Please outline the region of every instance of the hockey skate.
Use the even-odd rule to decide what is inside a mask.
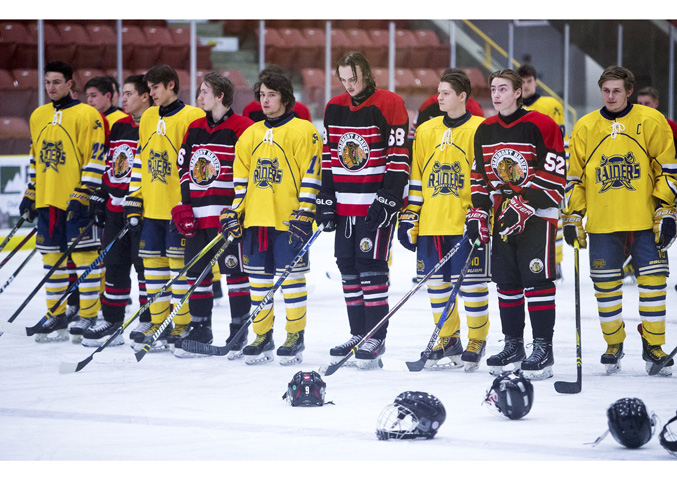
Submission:
[[[143,342],[143,338],[145,334],[152,326],[152,322],[140,322],[134,330],[130,332],[129,337],[131,341],[138,342]]]
[[[273,351],[275,347],[273,339],[273,328],[264,334],[257,335],[256,339],[250,344],[246,346],[241,350],[246,364],[251,365],[261,364],[273,361]]]
[[[89,328],[95,326],[97,321],[97,317],[79,317],[69,323],[68,329],[70,336],[72,344],[80,344],[82,341],[84,332]]]
[[[67,305],[66,311],[65,314],[69,325],[75,320],[79,318],[78,314],[80,309],[78,305]]]
[[[240,339],[234,344],[232,348],[228,353],[227,358],[231,360],[239,359],[243,357],[242,349],[243,349],[247,341],[248,335],[248,331],[246,331]],[[243,324],[235,323],[230,323],[230,334],[226,341],[226,346],[230,343],[239,330]]]
[[[65,313],[51,318],[47,320],[35,334],[35,341],[39,343],[58,342],[67,341],[69,337],[67,327],[67,319],[66,319]]]
[[[512,369],[516,370],[521,367],[521,363],[526,357],[524,349],[524,342],[522,337],[513,337],[505,336],[505,343],[503,351],[491,356],[486,360],[490,370],[490,374],[497,376],[499,375],[505,370],[506,366],[512,365]]]
[[[461,359],[464,364],[464,368],[465,372],[471,372],[478,369],[480,361],[485,354],[486,345],[486,341],[482,341],[475,339],[470,339],[466,348],[461,357]]]
[[[171,331],[167,337],[167,344],[170,350],[174,351],[177,342],[188,336],[192,326],[195,324],[191,321],[191,324],[175,324]],[[203,318],[197,318],[201,321]],[[208,317],[204,319],[209,320]],[[195,318],[191,319],[195,321]]]
[[[211,320],[207,318],[207,320],[192,322],[187,335],[175,342],[173,353],[175,357],[182,358],[209,357],[206,355],[185,351],[181,345],[184,340],[190,340],[206,344],[211,344],[213,340],[213,335],[211,327]]]
[[[541,380],[549,378],[553,376],[552,365],[554,365],[554,359],[552,347],[552,342],[541,338],[535,338],[532,344],[533,349],[531,355],[521,363],[521,367],[524,377],[531,380]]]
[[[609,344],[605,353],[601,357],[601,362],[605,367],[607,375],[613,374],[619,372],[621,369],[621,360],[624,356],[623,347],[623,342],[618,344]]]
[[[86,329],[83,334],[82,339],[82,345],[89,347],[98,347],[102,345],[123,325],[123,321],[115,322],[111,322],[104,320]],[[107,346],[115,346],[124,344],[124,338],[121,332]]]
[[[356,362],[358,369],[367,370],[381,368],[383,364],[380,358],[385,352],[385,339],[380,339],[370,338],[356,351],[355,356]]]
[[[459,333],[456,333],[451,336],[444,337],[440,336],[437,343],[433,348],[428,359],[423,369],[430,370],[456,369],[464,366],[461,356],[463,352],[463,348]]]
[[[359,335],[353,335],[349,340],[341,344],[330,349],[330,364],[336,364],[347,355],[349,354],[354,347],[362,341],[363,336]],[[355,366],[357,361],[353,358],[349,359],[345,364],[345,366]]]
[[[165,328],[158,338],[153,342],[151,343],[153,335],[160,329],[161,323],[151,324],[149,328],[139,335],[136,335],[134,339],[133,349],[137,352],[142,351],[144,344],[151,344],[151,349],[147,352],[158,352],[168,350],[169,346],[167,342],[167,338],[171,330],[169,326]]]
[[[301,363],[303,359],[302,351],[305,349],[304,342],[304,329],[296,333],[287,333],[287,338],[284,344],[277,349],[277,355],[279,358],[280,365],[286,366]]]
[[[642,340],[642,358],[646,363],[646,371],[648,373],[653,365],[661,362],[667,355],[662,349],[661,345],[649,345],[647,340],[644,337],[642,331],[642,326],[641,323],[638,327],[638,331],[640,332]],[[661,368],[657,374],[663,376],[672,376],[672,367],[674,364],[674,360],[670,359],[663,368]]]

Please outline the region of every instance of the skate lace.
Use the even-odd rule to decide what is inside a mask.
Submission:
[[[340,346],[342,348],[348,347],[352,348],[362,340],[362,336],[356,335],[357,336],[353,336],[347,341]]]
[[[652,356],[656,358],[661,359],[667,356],[667,355],[662,349],[660,345],[655,345],[657,346],[648,346],[648,353]]]
[[[171,332],[170,335],[175,336],[180,336],[186,334],[186,336],[190,328],[189,324],[175,324],[174,327]]]
[[[381,340],[377,339],[370,339],[366,341],[366,342],[362,347],[363,350],[368,352],[372,352],[376,350],[380,345],[381,344]]]
[[[263,335],[258,335],[251,345],[252,346],[257,346],[265,342],[267,338],[267,335],[265,334],[261,334]]]
[[[540,362],[547,357],[547,353],[545,344],[535,342],[527,344],[527,348],[532,347],[533,351],[528,359],[531,361]]]
[[[620,344],[610,344],[609,346],[608,344],[605,354],[614,355],[616,355],[618,352],[620,348]]]
[[[469,342],[466,350],[469,352],[477,353],[481,350],[483,343],[482,341],[471,339]]]
[[[97,333],[103,331],[107,329],[113,325],[111,322],[103,320],[105,321],[102,322],[97,324],[90,328],[90,331],[93,332]]]
[[[282,347],[290,347],[294,345],[295,345],[298,340],[299,334],[297,333],[288,333],[287,338]]]
[[[152,323],[148,322],[140,322],[139,324],[134,331],[144,333],[148,331],[152,325]]]
[[[443,351],[451,346],[453,337],[439,337],[438,340],[437,344],[433,347],[433,350],[443,350]]]
[[[82,328],[90,326],[90,324],[92,324],[91,326],[95,326],[96,324],[94,318],[87,318],[81,317],[74,323],[74,327],[77,328],[79,327]]]
[[[504,342],[505,344],[504,349],[496,355],[499,359],[504,359],[509,357],[514,354],[517,349],[518,349],[519,345],[516,341],[512,340],[501,340],[498,342]]]

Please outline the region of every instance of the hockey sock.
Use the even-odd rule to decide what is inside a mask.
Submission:
[[[249,278],[251,293],[251,302],[252,308],[257,308],[271,289],[274,283],[274,275],[265,273],[257,274],[249,274]],[[266,333],[273,327],[274,315],[274,304],[272,298],[253,319],[252,329],[258,335],[262,335]]]
[[[251,300],[249,279],[247,274],[243,273],[226,275],[226,280],[228,292],[228,296],[230,308],[231,317],[234,322],[236,318],[248,315],[251,307]]]
[[[388,301],[388,272],[372,271],[370,272],[360,272],[360,280],[364,301],[365,333],[370,330],[385,317],[389,310]],[[385,339],[387,331],[388,321],[373,335],[373,339]]]
[[[68,276],[68,287],[72,284],[77,281],[77,272],[75,264],[70,257],[65,261],[67,262]],[[67,304],[70,306],[75,306],[79,307],[79,293],[76,288],[69,296],[67,299]]]
[[[342,274],[342,286],[344,298],[346,303],[351,335],[363,335],[366,333],[365,326],[365,315],[363,291],[357,274]]]
[[[186,276],[182,275],[176,280],[172,286],[172,305],[177,306],[186,293],[189,287]],[[174,324],[183,325],[188,325],[191,321],[190,309],[187,301],[180,309],[173,319]],[[169,258],[168,260],[172,277],[179,273],[184,267],[184,258]]]
[[[487,338],[490,324],[489,317],[489,289],[486,283],[461,286],[460,293],[464,301],[464,307],[466,314],[468,329],[468,338],[483,341]]]
[[[433,314],[435,325],[439,322],[444,309],[451,294],[452,283],[443,281],[430,279],[427,288]],[[443,337],[451,337],[460,327],[460,320],[456,304],[452,312],[447,318],[441,328],[439,335]]]
[[[80,303],[79,316],[89,318],[96,317],[101,306],[100,300],[101,286],[101,268],[97,265],[86,277],[79,285]],[[73,261],[77,267],[77,273],[79,277],[97,258],[99,254],[95,249],[91,251],[76,251],[71,254]]]
[[[131,290],[131,284],[130,269],[120,264],[115,265],[110,266],[106,274],[105,283],[105,291],[101,300],[101,305],[104,319],[111,322],[124,321],[125,309],[129,299]]]
[[[209,272],[198,286],[194,290],[190,296],[188,301],[191,316],[200,317],[211,317],[212,313],[214,300],[212,284],[213,273]],[[196,274],[196,270],[192,269],[188,271],[187,283],[188,287],[193,286],[198,276],[202,269],[198,269]]]
[[[666,277],[662,275],[639,275],[637,279],[639,294],[639,313],[642,320],[643,336],[647,341],[649,345],[665,345],[666,288]]]
[[[144,306],[148,301],[148,297],[146,284],[144,272],[142,262],[137,267],[136,263],[135,265],[137,272],[138,285],[139,289],[139,307]],[[142,322],[151,322],[151,314],[149,309],[146,309],[141,315],[139,319]]]
[[[69,272],[64,262],[50,277],[45,284],[47,310],[50,310],[57,302],[67,289],[69,285]],[[61,253],[46,253],[42,255],[44,273],[47,274],[61,257]],[[54,315],[60,315],[66,312],[66,303],[62,303],[54,313]]]
[[[159,292],[162,287],[171,277],[168,258],[163,257],[157,258],[143,258],[146,287],[148,296],[153,296]],[[150,306],[151,322],[155,324],[162,323],[170,312],[171,290],[166,290],[163,294],[154,301]]]
[[[305,275],[300,273],[293,273],[288,276],[281,286],[286,309],[286,331],[290,333],[295,333],[305,329],[306,325],[307,293]]]
[[[525,301],[523,288],[516,285],[497,285],[497,292],[499,304],[499,310],[502,326],[502,331],[505,336],[516,337],[523,337],[523,333],[525,324],[525,314],[524,305]]]
[[[533,338],[540,338],[548,341],[552,341],[555,322],[556,309],[555,302],[556,288],[553,282],[551,281],[532,287],[526,288],[525,293],[530,320],[532,328]]]
[[[603,282],[593,282],[597,301],[598,313],[604,338],[607,344],[619,344],[623,342],[626,336],[622,316],[622,280],[614,280]]]

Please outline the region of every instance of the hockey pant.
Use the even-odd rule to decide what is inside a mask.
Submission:
[[[307,293],[305,273],[291,273],[282,283],[281,288],[286,310],[286,332],[295,333],[305,329],[306,325]],[[274,285],[276,275],[265,273],[249,274],[252,309],[257,308]],[[256,316],[253,321],[253,330],[258,335],[266,334],[273,327],[274,319],[274,300],[270,299]]]
[[[159,292],[163,285],[179,272],[184,266],[184,262],[183,258],[155,257],[157,258],[144,258],[143,261],[145,278],[148,297],[152,297]],[[188,288],[186,277],[183,275],[175,281],[170,290],[165,291],[161,296],[150,305],[151,321],[154,324],[160,324],[167,318],[171,311],[171,306],[178,303],[184,296]],[[175,316],[173,320],[174,324],[183,325],[188,325],[191,320],[188,303],[186,302]]]
[[[78,287],[79,295],[80,316],[87,318],[96,317],[100,308],[100,296],[101,268],[97,267],[91,271]],[[48,310],[52,308],[66,291],[69,285],[69,271],[65,261],[50,277],[45,284],[45,288],[47,297],[46,302]],[[95,261],[99,254],[95,249],[90,251],[75,251],[71,253],[71,258],[76,267],[76,271],[79,276]],[[51,270],[63,254],[57,253],[46,253],[42,255],[45,275]],[[54,315],[60,315],[66,312],[66,300],[55,311]]]
[[[489,331],[489,315],[488,304],[489,296],[488,285],[484,283],[461,286],[460,293],[464,301],[464,305],[468,326],[468,338],[485,341]],[[428,282],[428,293],[433,313],[434,323],[438,323],[452,291],[453,283],[436,280]],[[456,303],[452,312],[447,318],[440,331],[440,337],[450,337],[460,329],[460,318],[458,310],[458,301],[456,297]]]

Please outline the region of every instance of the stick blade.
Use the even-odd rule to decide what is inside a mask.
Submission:
[[[675,355],[677,355],[677,347],[660,362],[652,365],[648,373],[651,377],[659,373]]]
[[[205,355],[214,356],[223,356],[227,354],[232,348],[227,345],[225,346],[216,346],[209,344],[207,344],[188,339],[184,339],[181,343],[181,349],[182,349],[188,352]]]
[[[423,370],[427,361],[427,358],[423,357],[416,361],[406,362],[407,369],[411,372],[418,372]]]
[[[555,389],[558,393],[567,394],[576,394],[582,392],[582,385],[578,382],[573,382],[557,381],[553,384]]]
[[[340,360],[340,362],[334,363],[322,368],[325,370],[324,374],[325,376],[329,376],[336,372],[341,366],[343,364]]]

